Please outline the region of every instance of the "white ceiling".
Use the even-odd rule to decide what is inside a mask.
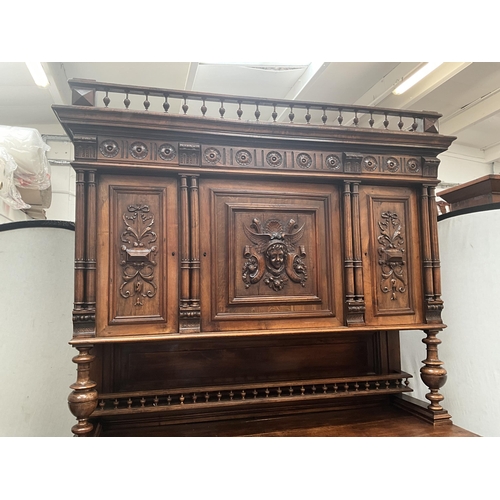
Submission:
[[[440,132],[458,137],[452,147],[485,162],[500,161],[500,62],[445,63],[410,90],[399,96],[391,94],[396,85],[424,63],[392,62],[340,62],[283,64],[279,63],[241,63],[173,62],[169,63],[151,62],[126,63],[120,62],[57,62],[43,63],[51,83],[45,90],[35,85],[23,62],[0,63],[0,124],[40,128],[43,134],[45,129],[56,130],[58,123],[51,109],[51,104],[70,104],[70,95],[67,79],[82,78],[111,83],[250,96],[326,102],[341,104],[375,105],[384,107],[441,112]]]

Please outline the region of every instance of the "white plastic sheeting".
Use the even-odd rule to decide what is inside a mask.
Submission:
[[[30,205],[23,200],[17,188],[31,189],[41,191],[50,188],[50,165],[45,153],[51,148],[43,141],[40,133],[36,129],[20,127],[13,127],[0,125],[0,180],[1,184],[0,193],[0,199],[4,200],[8,205],[16,209],[29,209]]]

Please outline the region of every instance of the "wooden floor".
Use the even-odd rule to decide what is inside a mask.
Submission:
[[[478,436],[473,433],[449,423],[433,425],[394,406],[384,406],[368,408],[363,410],[328,411],[290,416],[279,416],[268,418],[243,419],[198,423],[169,425],[164,427],[162,435],[172,436],[213,437],[218,436],[303,437],[471,437]],[[155,433],[159,431],[157,427]]]

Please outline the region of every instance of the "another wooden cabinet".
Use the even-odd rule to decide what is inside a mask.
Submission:
[[[437,134],[437,114],[282,101],[257,102],[256,121],[229,120],[222,112],[219,118],[168,113],[149,109],[148,95],[187,100],[233,102],[249,106],[256,103],[249,98],[123,87],[89,81],[70,81],[75,97],[74,106],[54,106],[54,111],[74,143],[77,180],[74,335],[72,343],[77,350],[78,379],[69,398],[70,408],[79,421],[73,429],[76,435],[132,435],[147,432],[167,435],[169,423],[305,412],[392,403],[409,388],[409,375],[400,370],[399,330],[423,329],[428,350],[421,376],[430,389],[428,409],[421,413],[432,423],[449,421],[450,415],[439,405],[446,373],[437,355],[437,333],[443,328],[436,218],[437,157],[454,139]],[[323,110],[320,123],[295,123],[284,123],[258,121],[264,105]],[[110,109],[108,93],[139,94],[146,96],[145,112]],[[362,127],[357,114],[385,115],[384,130]],[[350,125],[325,126],[327,111],[354,115]],[[397,129],[388,129],[388,115],[397,115]],[[96,96],[105,91],[104,107],[95,106]],[[410,119],[404,127],[403,115]]]

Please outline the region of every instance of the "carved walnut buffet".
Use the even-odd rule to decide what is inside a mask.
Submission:
[[[439,154],[447,149],[454,138],[437,133],[438,114],[433,113],[250,98],[107,84],[85,80],[70,80],[74,105],[52,107],[75,146],[76,196],[75,300],[73,341],[78,375],[68,402],[77,420],[74,435],[139,435],[143,429],[156,427],[158,435],[168,435],[168,424],[364,407],[388,403],[404,405],[402,394],[409,391],[409,374],[400,371],[399,331],[424,330],[427,353],[420,375],[429,389],[429,405],[418,413],[433,424],[450,422],[450,416],[440,405],[446,373],[437,354],[438,334],[443,328],[435,194]],[[129,109],[133,100],[141,103],[141,110]]]

